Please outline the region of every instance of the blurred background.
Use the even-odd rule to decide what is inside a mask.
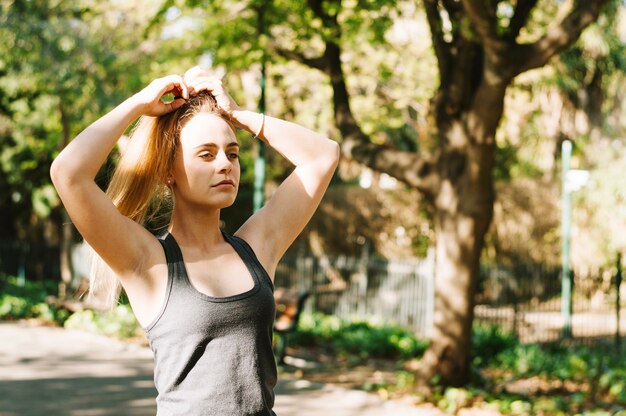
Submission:
[[[626,368],[619,362],[626,325],[622,312],[621,257],[626,251],[626,87],[626,6],[623,1],[498,0],[472,1],[309,0],[13,1],[0,1],[0,320],[35,319],[133,338],[141,336],[123,300],[117,312],[100,313],[84,301],[88,271],[82,243],[48,179],[51,161],[81,130],[155,78],[201,65],[221,77],[240,106],[296,122],[321,132],[342,144],[343,159],[319,210],[282,261],[276,275],[276,288],[307,294],[298,330],[290,340],[288,355],[323,362],[323,351],[348,366],[375,358],[392,359],[389,379],[354,384],[384,395],[412,394],[425,388],[440,408],[474,406],[477,386],[506,395],[497,411],[514,414],[541,414],[535,398],[544,390],[565,398],[545,414],[568,414],[598,408],[611,413],[626,403]],[[242,132],[242,179],[236,204],[222,213],[223,228],[233,233],[292,170],[282,157]],[[562,390],[540,387],[520,398],[497,384],[505,377],[540,377],[549,385],[556,379]],[[105,189],[117,157],[116,149],[95,180]],[[521,399],[523,411],[515,413],[510,404]],[[148,224],[157,232],[165,224]],[[572,356],[585,364],[571,365]],[[563,387],[571,379],[578,387]],[[494,365],[505,373],[489,371]]]

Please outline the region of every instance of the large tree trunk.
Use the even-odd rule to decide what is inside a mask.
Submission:
[[[487,212],[475,217],[458,212],[450,212],[444,214],[440,212],[437,216],[435,225],[437,234],[436,253],[435,305],[434,324],[430,339],[430,345],[421,363],[419,384],[426,387],[437,375],[441,384],[459,386],[464,384],[469,378],[474,297],[477,278],[481,244],[485,231],[485,225],[490,221],[491,213]],[[452,187],[446,193],[448,197],[461,198],[465,197]]]
[[[436,375],[443,385],[463,385],[469,378],[474,300],[478,278],[480,257],[486,232],[492,219],[494,196],[491,174],[494,161],[495,149],[493,145],[483,145],[472,143],[464,155],[454,154],[445,158],[453,159],[440,165],[441,185],[434,202],[436,210],[435,223],[436,239],[435,312],[430,345],[422,361],[420,382],[426,386]],[[473,137],[465,137],[470,142],[475,141]],[[456,169],[449,168],[457,165]]]
[[[440,88],[430,104],[439,134],[439,155],[436,167],[439,185],[434,191],[436,244],[435,311],[430,344],[421,363],[419,385],[428,388],[436,375],[440,384],[460,386],[469,380],[475,292],[478,280],[480,258],[485,236],[492,218],[495,198],[492,173],[495,159],[495,134],[503,111],[505,92],[512,78],[480,43],[460,36],[456,37],[453,45],[446,44],[441,34],[441,19],[435,1],[424,3],[430,24],[441,77]],[[462,10],[450,7],[449,11],[455,19]]]

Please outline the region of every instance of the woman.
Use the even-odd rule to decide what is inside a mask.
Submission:
[[[155,379],[158,415],[272,415],[276,369],[271,347],[274,314],[273,277],[278,261],[312,216],[328,185],[338,162],[338,144],[299,125],[240,108],[225,90],[221,82],[196,67],[183,76],[172,75],[157,79],[84,130],[58,155],[51,168],[52,180],[76,227],[106,267],[97,269],[91,289],[105,291],[114,303],[120,282],[139,322],[145,330],[155,357]],[[219,228],[220,210],[235,202],[240,177],[239,148],[233,126],[246,130],[270,145],[295,165],[295,169],[261,210],[248,219],[232,237],[224,233]],[[140,117],[105,195],[93,180],[123,131]],[[158,238],[143,227],[149,208],[165,194],[172,194],[173,207],[167,232]],[[168,92],[179,98],[167,104],[161,100]]]

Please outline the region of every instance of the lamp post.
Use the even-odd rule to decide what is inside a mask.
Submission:
[[[256,156],[254,164],[254,176],[253,199],[253,212],[256,212],[262,208],[264,201],[264,188],[266,168],[265,153],[265,143],[260,140],[256,140]],[[261,65],[260,96],[258,106],[259,112],[264,114],[266,105],[265,91],[266,83],[266,50],[263,44],[263,49],[261,61]],[[265,29],[264,15],[265,11],[265,2],[258,9],[258,25],[257,30],[262,43],[264,39]]]
[[[621,253],[618,253],[617,257],[616,266],[615,282],[616,290],[616,324],[615,343],[618,347],[621,345],[620,318],[621,307],[620,290],[622,282],[622,260]]]
[[[254,165],[254,182],[253,205],[253,211],[256,212],[263,206],[264,200],[264,188],[266,168],[265,153],[265,143],[258,139],[256,142],[257,149],[257,153]],[[265,51],[263,54],[261,72],[261,93],[258,106],[260,114],[265,112],[265,86],[266,80],[265,76],[266,66],[266,62]]]
[[[572,334],[572,282],[573,282],[570,264],[571,228],[572,204],[572,193],[580,189],[587,183],[589,176],[589,172],[584,170],[574,170],[570,169],[572,149],[572,143],[568,140],[564,140],[562,144],[562,217],[561,221],[562,235],[562,250],[561,303],[561,312],[563,325],[562,334],[564,338],[571,338]]]

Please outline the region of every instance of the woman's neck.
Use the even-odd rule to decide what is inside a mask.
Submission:
[[[190,246],[203,250],[209,250],[216,245],[224,241],[220,229],[220,210],[198,210],[200,209],[188,210],[176,209],[176,206],[173,211],[168,231],[175,237],[179,245]]]

